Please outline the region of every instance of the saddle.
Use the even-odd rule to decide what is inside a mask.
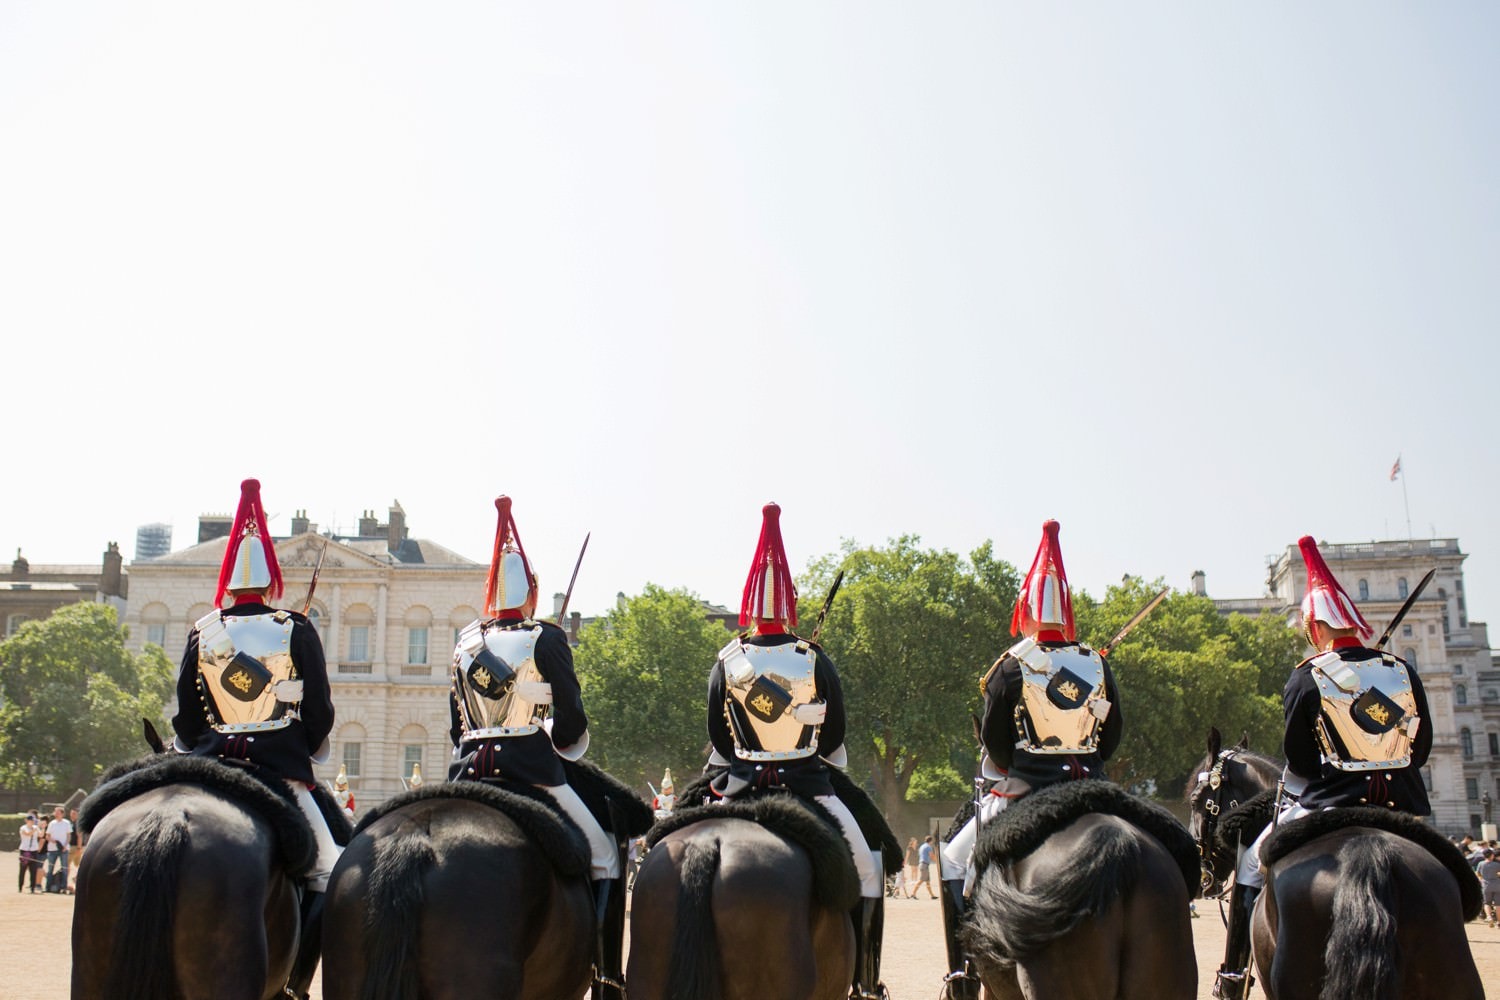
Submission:
[[[1024,858],[1040,847],[1048,837],[1089,813],[1117,816],[1159,840],[1178,866],[1191,899],[1200,895],[1198,849],[1190,833],[1169,811],[1154,803],[1130,794],[1111,782],[1098,779],[1085,779],[1048,786],[1015,801],[982,829],[973,856],[977,867],[1011,864]]]
[[[479,803],[502,813],[515,822],[527,837],[539,847],[557,872],[564,877],[587,877],[590,866],[590,853],[586,838],[578,826],[557,807],[546,793],[532,786],[521,783],[463,780],[430,784],[397,795],[383,802],[362,816],[354,832],[358,834],[380,819],[405,806],[430,800],[459,800]]]
[[[315,836],[285,781],[257,768],[226,764],[213,757],[161,753],[111,767],[80,808],[79,828],[87,834],[114,808],[150,790],[177,784],[196,784],[228,797],[263,818],[272,827],[280,858],[292,876],[301,878],[312,866],[316,853]],[[320,788],[313,793],[337,843],[346,845],[352,832],[349,821],[326,791]]]
[[[1269,866],[1320,837],[1351,827],[1373,828],[1399,836],[1425,849],[1453,875],[1458,884],[1465,922],[1476,919],[1482,910],[1482,889],[1460,850],[1432,827],[1411,815],[1380,807],[1363,806],[1334,808],[1313,813],[1282,825],[1263,844],[1260,854],[1262,865]]]
[[[813,892],[820,904],[834,910],[849,910],[858,902],[860,895],[859,881],[848,846],[834,817],[818,804],[784,790],[772,789],[741,795],[717,804],[678,808],[656,823],[647,835],[647,848],[653,848],[668,834],[699,822],[722,819],[740,819],[755,823],[775,834],[798,845],[809,855],[814,872]],[[683,797],[699,792],[704,778],[690,785]]]
[[[568,785],[572,787],[601,827],[619,840],[627,840],[644,835],[651,827],[654,820],[654,813],[649,804],[627,785],[597,766],[585,760],[571,761],[563,759],[562,763]]]

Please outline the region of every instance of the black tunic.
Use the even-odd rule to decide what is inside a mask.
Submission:
[[[845,743],[846,717],[838,673],[832,661],[820,647],[813,646],[815,653],[815,683],[817,696],[826,703],[826,716],[818,731],[815,755],[786,761],[744,761],[735,756],[733,736],[726,714],[728,696],[722,662],[717,662],[711,671],[708,689],[708,730],[711,743],[719,755],[730,762],[727,779],[722,777],[715,782],[715,792],[732,796],[749,784],[767,787],[782,786],[804,798],[834,794],[823,755],[832,753]],[[799,641],[793,633],[751,636],[745,640],[748,645],[776,646]],[[811,742],[811,727],[806,728],[803,739]]]
[[[1073,779],[1104,777],[1103,764],[1115,751],[1121,739],[1123,724],[1118,691],[1107,659],[1102,660],[1105,695],[1111,706],[1101,726],[1097,750],[1086,755],[1040,754],[1016,748],[1020,736],[1015,725],[1015,710],[1023,695],[1022,664],[1007,652],[989,677],[985,689],[985,709],[981,729],[981,739],[988,757],[995,766],[1037,789]],[[1044,642],[1037,644],[1045,651],[1077,645],[1065,642]]]
[[[310,758],[323,744],[333,727],[334,711],[322,644],[314,628],[302,614],[288,612],[293,623],[289,651],[304,690],[297,719],[281,730],[233,735],[220,734],[210,726],[203,700],[213,700],[199,673],[199,633],[195,627],[190,633],[177,680],[178,710],[171,723],[179,739],[193,754],[248,760],[282,777],[312,785],[315,781]],[[271,614],[276,610],[260,603],[240,603],[222,613],[240,617]]]
[[[1311,810],[1337,806],[1383,805],[1421,816],[1430,815],[1430,803],[1419,769],[1427,762],[1433,739],[1432,720],[1422,684],[1413,666],[1406,664],[1418,715],[1422,720],[1412,744],[1410,764],[1403,768],[1366,772],[1345,772],[1325,763],[1316,735],[1316,725],[1323,703],[1308,659],[1295,668],[1284,689],[1285,728],[1284,751],[1290,771],[1310,782],[1299,801]],[[1340,658],[1353,662],[1379,657],[1378,651],[1364,647],[1339,648]],[[1346,750],[1340,742],[1337,748],[1342,755]],[[1338,742],[1337,732],[1331,737]]]
[[[479,740],[463,740],[456,691],[450,698],[450,739],[459,751],[458,759],[450,766],[449,780],[475,779],[494,777],[534,785],[554,787],[566,784],[565,772],[555,748],[571,746],[581,739],[588,726],[566,632],[552,622],[505,622],[503,627],[528,629],[538,624],[543,628],[534,648],[534,658],[543,680],[552,687],[551,715],[553,726],[551,737],[544,729],[524,736],[495,737]]]

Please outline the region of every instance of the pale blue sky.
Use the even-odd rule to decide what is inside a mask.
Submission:
[[[507,491],[546,590],[562,589],[583,532],[595,532],[573,606],[590,614],[649,580],[736,602],[767,498],[781,501],[792,561],[905,532],[964,552],[988,536],[1012,563],[1029,562],[1044,518],[1057,516],[1072,580],[1096,593],[1128,571],[1182,585],[1201,567],[1215,596],[1259,595],[1266,558],[1305,533],[1340,542],[1405,536],[1401,486],[1386,476],[1402,452],[1415,534],[1462,540],[1473,617],[1500,615],[1494,328],[1500,297],[1500,95],[1495,4],[912,4],[348,5],[10,2],[0,6],[0,361],[7,489],[0,497],[0,556],[21,546],[34,562],[93,562],[109,539],[132,551],[137,524],[164,519],[188,542],[200,511],[232,509],[240,477],[259,475],[280,532],[295,506],[326,526],[400,499],[415,533],[485,559],[496,493]]]

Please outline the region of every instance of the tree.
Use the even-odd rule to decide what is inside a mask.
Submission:
[[[140,724],[143,717],[164,726],[163,707],[172,687],[175,669],[159,646],[148,645],[143,653],[134,656],[125,650],[126,631],[119,623],[113,606],[86,602],[61,608],[45,620],[26,622],[0,649],[0,780],[13,788],[64,793],[80,787],[89,788],[107,766],[145,751]]]
[[[1125,727],[1120,748],[1108,763],[1109,776],[1128,787],[1166,795],[1176,794],[1203,753],[1203,738],[1211,724],[1230,734],[1248,733],[1252,745],[1274,753],[1281,743],[1282,718],[1280,692],[1290,667],[1299,661],[1303,644],[1300,635],[1273,614],[1251,619],[1239,614],[1221,615],[1210,598],[1175,591],[1109,655],[1118,686]],[[1085,592],[1075,593],[1074,603],[1080,639],[1101,646],[1163,585],[1128,577],[1124,583],[1108,588],[1104,600],[1096,602]]]
[[[814,562],[800,588],[801,633],[810,634],[829,586],[838,570],[845,570],[844,582],[825,624],[821,642],[839,669],[848,715],[846,742],[853,770],[867,770],[886,815],[896,815],[919,768],[932,769],[924,788],[952,789],[953,781],[943,781],[944,773],[972,774],[975,760],[971,714],[979,706],[979,680],[1004,647],[1010,614],[1019,586],[1019,575],[1010,564],[994,559],[989,541],[964,559],[952,552],[921,548],[917,536],[902,536],[882,547],[858,548],[846,541],[842,551]]]
[[[707,760],[706,683],[719,651],[732,636],[723,627],[707,619],[701,600],[687,592],[648,584],[643,593],[625,600],[619,607],[584,630],[574,658],[590,722],[591,738],[590,757],[618,777],[637,786],[656,781],[667,766],[683,777],[697,774]]]

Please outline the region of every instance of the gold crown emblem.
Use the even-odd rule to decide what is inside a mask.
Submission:
[[[1366,709],[1366,714],[1376,722],[1381,725],[1387,724],[1390,718],[1390,712],[1386,707],[1377,703],[1370,706]]]
[[[1078,698],[1080,694],[1080,690],[1078,686],[1069,680],[1059,686],[1058,691],[1065,698],[1069,700],[1074,700]]]
[[[492,676],[488,670],[483,667],[478,667],[473,674],[473,678],[476,684],[482,688],[488,688],[492,683]]]
[[[244,670],[233,672],[227,679],[229,683],[243,693],[248,692],[252,686],[252,678]]]
[[[768,696],[762,693],[757,695],[751,699],[751,706],[757,711],[765,715],[769,715],[774,709],[774,704]]]

